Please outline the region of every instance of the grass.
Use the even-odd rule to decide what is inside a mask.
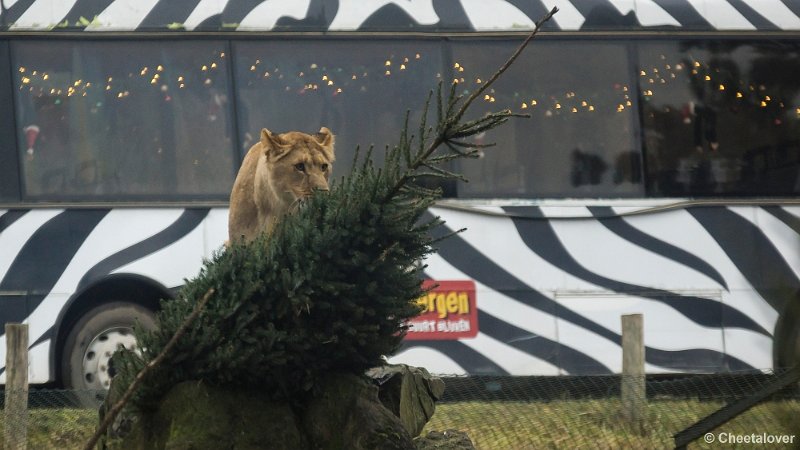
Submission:
[[[596,400],[564,400],[548,402],[459,402],[438,404],[433,418],[423,431],[454,429],[466,432],[478,449],[574,449],[578,448],[597,449],[613,449],[626,448],[645,449],[674,448],[673,435],[721,407],[724,403],[687,400],[651,400],[648,405],[644,422],[640,428],[624,421],[620,415],[621,402],[616,399]],[[795,449],[800,447],[800,400],[770,402],[759,405],[716,430],[713,434],[730,433],[738,435],[759,433],[795,435]],[[778,445],[734,445],[705,444],[702,438],[693,443],[689,448],[788,448]]]
[[[478,449],[615,449],[626,448],[645,449],[674,448],[673,435],[722,406],[722,402],[659,399],[650,401],[642,428],[637,428],[620,417],[621,402],[616,399],[589,400],[562,400],[546,402],[458,402],[437,404],[436,412],[424,431],[454,429],[466,432]],[[80,449],[85,445],[98,423],[97,411],[92,409],[58,408],[35,408],[30,410],[28,425],[28,449]],[[800,400],[784,400],[761,404],[726,424],[714,432],[744,435],[759,433],[795,435],[795,448],[800,448]],[[700,439],[689,448],[788,448],[780,445],[733,445],[706,444]],[[0,433],[4,433],[5,427],[0,414]]]
[[[61,450],[74,449],[82,449],[92,435],[98,423],[98,414],[96,410],[89,409],[61,408],[53,409],[41,408],[29,410],[27,437],[29,450],[46,450],[57,449]],[[0,424],[0,432],[5,435],[6,425],[3,420]],[[4,444],[0,439],[0,445]]]

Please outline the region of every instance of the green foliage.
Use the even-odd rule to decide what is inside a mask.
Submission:
[[[198,380],[221,385],[254,386],[277,398],[292,398],[313,388],[319,376],[331,371],[359,374],[382,363],[382,356],[392,354],[402,342],[408,320],[420,312],[415,300],[423,295],[420,261],[434,250],[429,231],[442,222],[437,218],[423,221],[423,215],[441,194],[439,190],[420,187],[420,178],[459,178],[441,166],[454,159],[476,156],[479,146],[463,140],[500,124],[515,114],[503,111],[461,124],[464,111],[478,93],[465,100],[455,93],[455,84],[447,95],[437,92],[437,124],[431,128],[423,117],[417,138],[409,134],[407,121],[397,146],[388,151],[383,168],[375,167],[370,157],[371,149],[360,161],[357,155],[351,175],[333,184],[329,193],[318,193],[303,203],[295,212],[279,221],[272,234],[249,243],[237,242],[217,252],[197,277],[186,282],[177,299],[163,302],[156,332],[136,332],[143,353],[119,352],[113,360],[124,387],[130,384],[140,369],[159,354],[193,310],[197,301],[212,287],[215,291],[208,305],[180,339],[164,363],[154,368],[135,395],[134,404],[142,409],[153,405],[170,387],[184,380]]]

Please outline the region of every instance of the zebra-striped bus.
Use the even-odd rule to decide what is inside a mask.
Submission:
[[[606,0],[594,2],[559,0],[375,0],[325,0],[244,2],[171,0],[44,1],[2,0],[0,17],[0,177],[0,321],[30,324],[30,381],[83,389],[103,389],[110,379],[109,358],[118,345],[135,346],[130,327],[153,325],[153,311],[222,246],[227,234],[227,198],[239,163],[261,129],[314,131],[325,125],[336,133],[338,161],[333,179],[346,175],[356,145],[383,147],[396,141],[407,109],[418,120],[428,92],[441,82],[468,93],[484,82],[551,6],[561,10],[522,56],[472,110],[473,117],[502,108],[529,115],[477,139],[498,144],[476,160],[457,163],[470,182],[441,185],[445,198],[429,211],[447,220],[439,234],[466,227],[467,231],[444,241],[426,263],[425,275],[441,286],[420,301],[426,312],[413,322],[403,348],[389,360],[419,365],[441,374],[574,375],[618,373],[621,369],[620,314],[644,314],[647,373],[724,372],[759,370],[791,365],[800,357],[800,201],[800,0]]]

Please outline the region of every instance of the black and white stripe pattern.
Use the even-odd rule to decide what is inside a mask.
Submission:
[[[647,371],[652,372],[713,372],[771,368],[772,364],[772,335],[781,310],[800,286],[800,206],[699,206],[668,208],[641,213],[641,207],[612,202],[587,206],[564,200],[556,205],[532,206],[433,207],[430,212],[448,221],[437,233],[466,227],[468,231],[440,242],[438,252],[427,259],[426,275],[435,280],[473,280],[477,287],[479,335],[458,341],[409,341],[393,360],[424,366],[437,373],[537,375],[617,373],[621,369],[620,314],[644,313]],[[5,321],[27,321],[30,325],[32,382],[49,381],[52,330],[59,315],[75,293],[110,274],[131,274],[152,280],[169,289],[197,274],[203,259],[221,246],[226,236],[227,213],[226,209],[36,209],[0,210],[0,318]],[[0,361],[5,348],[0,337]]]
[[[185,278],[193,277],[198,273],[203,259],[219,248],[227,235],[227,210],[223,209],[119,209],[41,209],[0,211],[0,296],[3,306],[0,310],[0,319],[4,322],[28,322],[31,343],[31,383],[50,381],[52,332],[58,317],[77,292],[111,274],[128,274],[146,278],[166,288],[180,286]],[[5,350],[4,337],[0,337],[0,361]]]
[[[528,29],[554,5],[561,10],[545,28],[549,30],[617,30],[651,28],[677,28],[700,31],[721,30],[800,30],[800,0],[63,0],[3,0],[5,9],[0,16],[0,26],[8,30],[138,31],[161,30],[211,31],[457,31],[516,31]]]
[[[410,341],[393,361],[420,363],[435,372],[485,374],[607,374],[621,371],[620,315],[631,313],[644,313],[647,369],[649,373],[685,372],[718,372],[772,368],[772,334],[785,302],[794,299],[800,285],[800,206],[695,206],[642,214],[623,215],[639,208],[599,206],[575,206],[482,207],[468,211],[461,208],[435,208],[431,211],[448,222],[439,232],[466,227],[468,231],[441,242],[439,252],[428,259],[426,274],[435,280],[472,279],[476,282],[479,313],[479,336],[455,342],[431,341]]]

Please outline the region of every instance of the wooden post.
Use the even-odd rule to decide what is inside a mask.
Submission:
[[[622,327],[622,345],[623,355],[621,389],[622,415],[624,419],[633,425],[635,429],[642,431],[646,406],[645,375],[644,367],[645,357],[643,338],[643,316],[639,314],[621,315]]]
[[[27,445],[28,395],[28,325],[7,323],[5,327],[6,343],[6,365],[4,443],[4,449],[25,449]]]

